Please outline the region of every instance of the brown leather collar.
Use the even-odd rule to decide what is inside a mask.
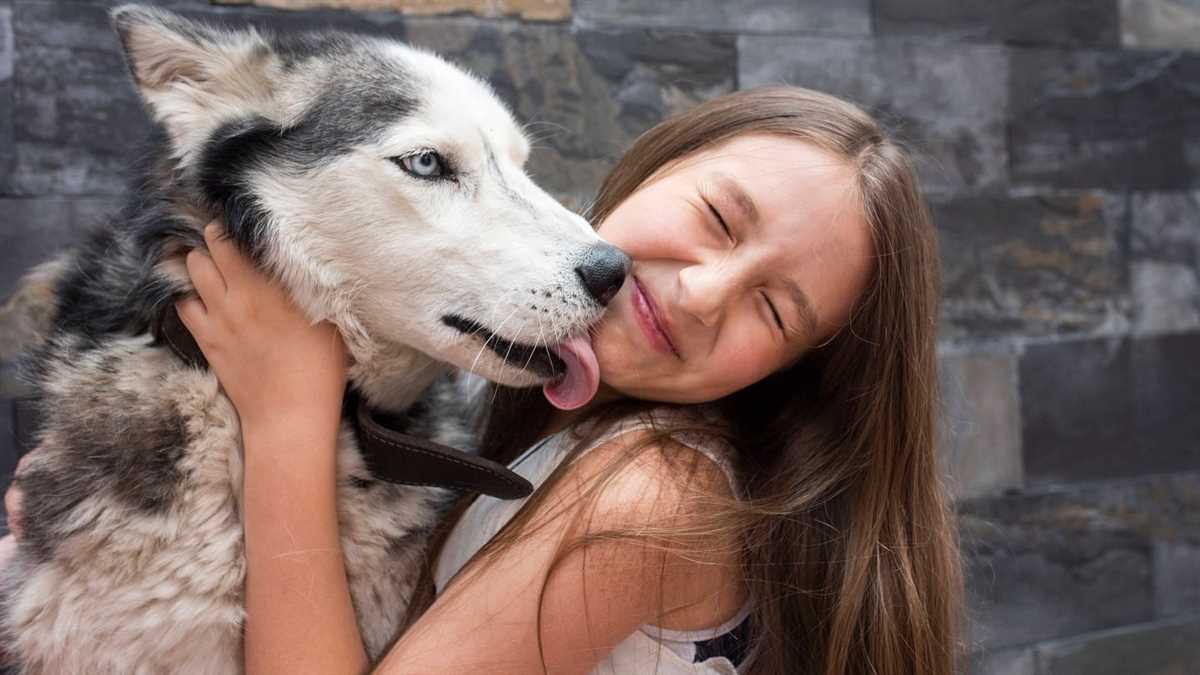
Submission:
[[[517,499],[527,497],[532,491],[532,485],[525,479],[497,462],[408,434],[387,425],[386,415],[373,411],[356,390],[348,388],[344,407],[355,426],[362,456],[374,479],[396,484],[435,486],[476,492],[502,499]],[[151,327],[156,343],[165,344],[184,362],[195,368],[208,369],[208,364],[202,352],[178,316],[173,304],[165,308]]]

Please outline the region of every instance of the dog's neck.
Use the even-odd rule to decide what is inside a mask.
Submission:
[[[401,412],[409,408],[436,379],[449,368],[446,364],[436,361],[418,350],[403,346],[393,345],[376,348],[369,352],[349,346],[354,362],[348,370],[348,382],[365,398],[372,408],[389,412]]]

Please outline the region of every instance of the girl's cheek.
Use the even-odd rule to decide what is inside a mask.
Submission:
[[[722,361],[728,365],[729,369],[726,374],[728,384],[736,390],[754,383],[772,373],[777,368],[780,361],[778,344],[769,335],[750,327],[741,334],[736,342],[738,347],[735,353],[726,356]]]

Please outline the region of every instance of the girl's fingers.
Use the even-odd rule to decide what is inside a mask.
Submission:
[[[224,297],[227,291],[225,280],[210,256],[199,249],[193,249],[186,255],[186,266],[193,285],[200,297],[206,304],[211,304]]]
[[[197,333],[203,326],[203,321],[208,311],[199,297],[190,295],[176,300],[175,304],[177,313],[181,320],[192,335],[196,337]]]
[[[239,249],[234,241],[225,235],[224,227],[218,221],[213,221],[204,227],[204,237],[213,260],[228,286],[240,286],[242,281],[248,278],[255,270],[253,266]]]

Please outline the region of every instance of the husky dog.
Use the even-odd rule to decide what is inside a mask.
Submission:
[[[151,335],[151,328],[190,286],[182,258],[203,242],[201,227],[218,214],[236,243],[285,287],[310,318],[336,324],[354,360],[347,379],[359,396],[381,411],[402,412],[451,364],[513,386],[543,385],[552,402],[576,406],[596,391],[597,364],[583,336],[624,280],[629,259],[599,240],[587,223],[537,188],[522,170],[530,145],[487,85],[434,56],[388,40],[332,32],[289,36],[217,28],[154,9],[124,5],[111,13],[136,85],[158,126],[156,147],[123,211],[69,256],[39,271],[56,276],[54,325],[27,361],[43,419],[35,450],[17,478],[24,491],[24,536],[2,582],[4,644],[25,673],[149,673],[223,674],[241,672],[244,562],[239,505],[243,469],[238,418],[210,370],[192,366]],[[337,440],[339,527],[357,619],[369,656],[379,657],[402,627],[429,531],[447,491],[372,481],[347,420]]]

